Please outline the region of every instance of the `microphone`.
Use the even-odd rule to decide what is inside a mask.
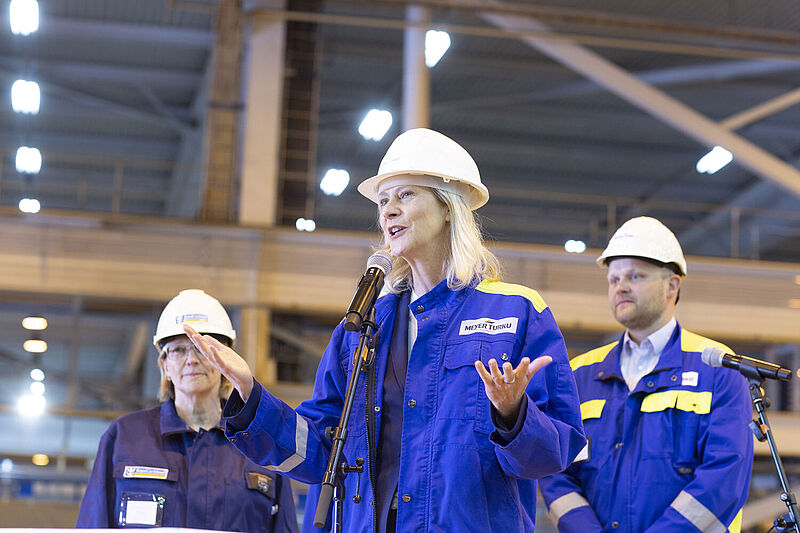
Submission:
[[[722,366],[736,370],[749,378],[762,379],[770,379],[782,381],[789,381],[792,376],[792,371],[775,364],[749,357],[740,355],[727,354],[720,347],[709,346],[704,349],[701,356],[703,362],[708,365],[714,367],[720,367]]]
[[[384,278],[392,269],[392,258],[378,252],[369,257],[365,274],[360,279],[356,292],[345,316],[344,329],[348,331],[360,331],[363,321],[373,306],[383,286]]]

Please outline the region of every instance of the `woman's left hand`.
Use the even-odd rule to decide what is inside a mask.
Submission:
[[[475,367],[484,384],[486,394],[502,419],[509,427],[514,425],[519,414],[520,405],[527,386],[535,373],[550,363],[553,359],[548,356],[543,356],[531,361],[528,357],[524,357],[515,369],[510,362],[503,363],[503,371],[501,372],[495,359],[490,359],[488,363],[488,371],[480,360],[475,362]]]

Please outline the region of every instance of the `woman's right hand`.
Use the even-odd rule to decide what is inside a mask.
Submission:
[[[191,341],[206,358],[223,376],[229,380],[239,393],[242,400],[246,402],[253,387],[253,374],[246,361],[233,350],[209,335],[201,335],[188,324],[184,324],[183,329]]]

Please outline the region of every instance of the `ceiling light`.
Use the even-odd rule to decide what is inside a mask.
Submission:
[[[43,414],[46,406],[46,401],[44,396],[25,395],[20,398],[17,405],[19,413],[25,416],[39,416]]]
[[[339,196],[345,189],[349,183],[350,179],[349,173],[345,170],[339,169],[329,169],[325,174],[320,184],[321,189],[327,196]]]
[[[451,43],[450,37],[448,33],[443,31],[430,30],[426,32],[425,43],[425,57],[426,65],[430,68],[434,67],[444,55]]]
[[[720,146],[715,146],[712,150],[702,157],[696,164],[696,170],[700,173],[714,174],[733,160],[733,156],[732,153]]]
[[[796,284],[800,285],[800,275],[796,275],[798,276],[795,276],[795,284]]]
[[[31,370],[30,375],[31,379],[35,381],[42,381],[46,378],[45,377],[44,371],[38,368],[35,368]]]
[[[9,8],[10,18],[10,26],[13,33],[19,35],[28,35],[36,31],[39,26],[39,8],[37,0],[11,0]]]
[[[12,107],[13,111],[19,113],[38,114],[40,105],[40,89],[38,84],[34,81],[29,81],[18,79],[13,83],[11,91]]]
[[[42,330],[46,329],[48,324],[46,319],[42,317],[34,316],[29,316],[23,319],[22,324],[23,328],[30,330]]]
[[[40,202],[36,199],[28,198],[24,198],[20,200],[18,205],[19,209],[24,213],[34,214],[39,212],[41,207]]]
[[[296,221],[296,229],[299,231],[303,231],[312,232],[316,229],[316,225],[313,219],[298,218]]]
[[[40,151],[34,147],[21,146],[17,149],[15,161],[16,170],[21,173],[36,174],[41,170],[42,162],[42,157]]]
[[[586,246],[584,242],[579,240],[575,240],[569,239],[571,240],[566,241],[564,245],[565,250],[570,253],[582,253],[586,250]]]
[[[32,394],[36,396],[43,396],[45,392],[45,385],[40,381],[35,381],[30,384],[29,389]]]
[[[800,309],[800,299],[790,299],[788,303],[788,306],[793,309]]]
[[[11,472],[13,470],[14,462],[9,458],[4,458],[0,463],[0,472],[5,473]]]
[[[27,351],[33,353],[44,353],[47,349],[47,344],[44,340],[36,339],[28,339],[23,344],[23,348]]]
[[[371,109],[366,115],[359,126],[358,131],[365,139],[369,140],[380,141],[392,125],[392,114],[386,110]]]
[[[50,460],[47,454],[34,454],[32,457],[32,463],[37,466],[45,466],[49,464]]]

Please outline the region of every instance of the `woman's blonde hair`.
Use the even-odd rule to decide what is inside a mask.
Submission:
[[[486,248],[476,214],[468,208],[460,194],[437,188],[430,188],[436,199],[446,206],[450,214],[449,238],[446,243],[446,258],[442,273],[447,281],[447,286],[452,290],[464,289],[479,280],[499,280],[500,276],[499,262],[493,253]],[[413,283],[411,269],[407,262],[399,257],[393,257],[393,267],[385,281],[387,290],[396,293],[412,288]],[[385,240],[379,250],[391,257],[391,251]],[[380,218],[380,206],[377,213]]]
[[[159,391],[158,396],[159,401],[164,402],[175,398],[175,393],[174,384],[168,378],[164,369],[164,361],[166,357],[166,351],[164,347],[168,342],[182,336],[179,335],[165,339],[159,343],[161,347],[158,358],[158,366],[161,374]],[[233,386],[224,376],[220,375],[220,385],[218,393],[219,398],[225,400],[228,398],[233,390]],[[232,348],[232,342],[226,337],[219,335],[213,335],[220,341]]]

